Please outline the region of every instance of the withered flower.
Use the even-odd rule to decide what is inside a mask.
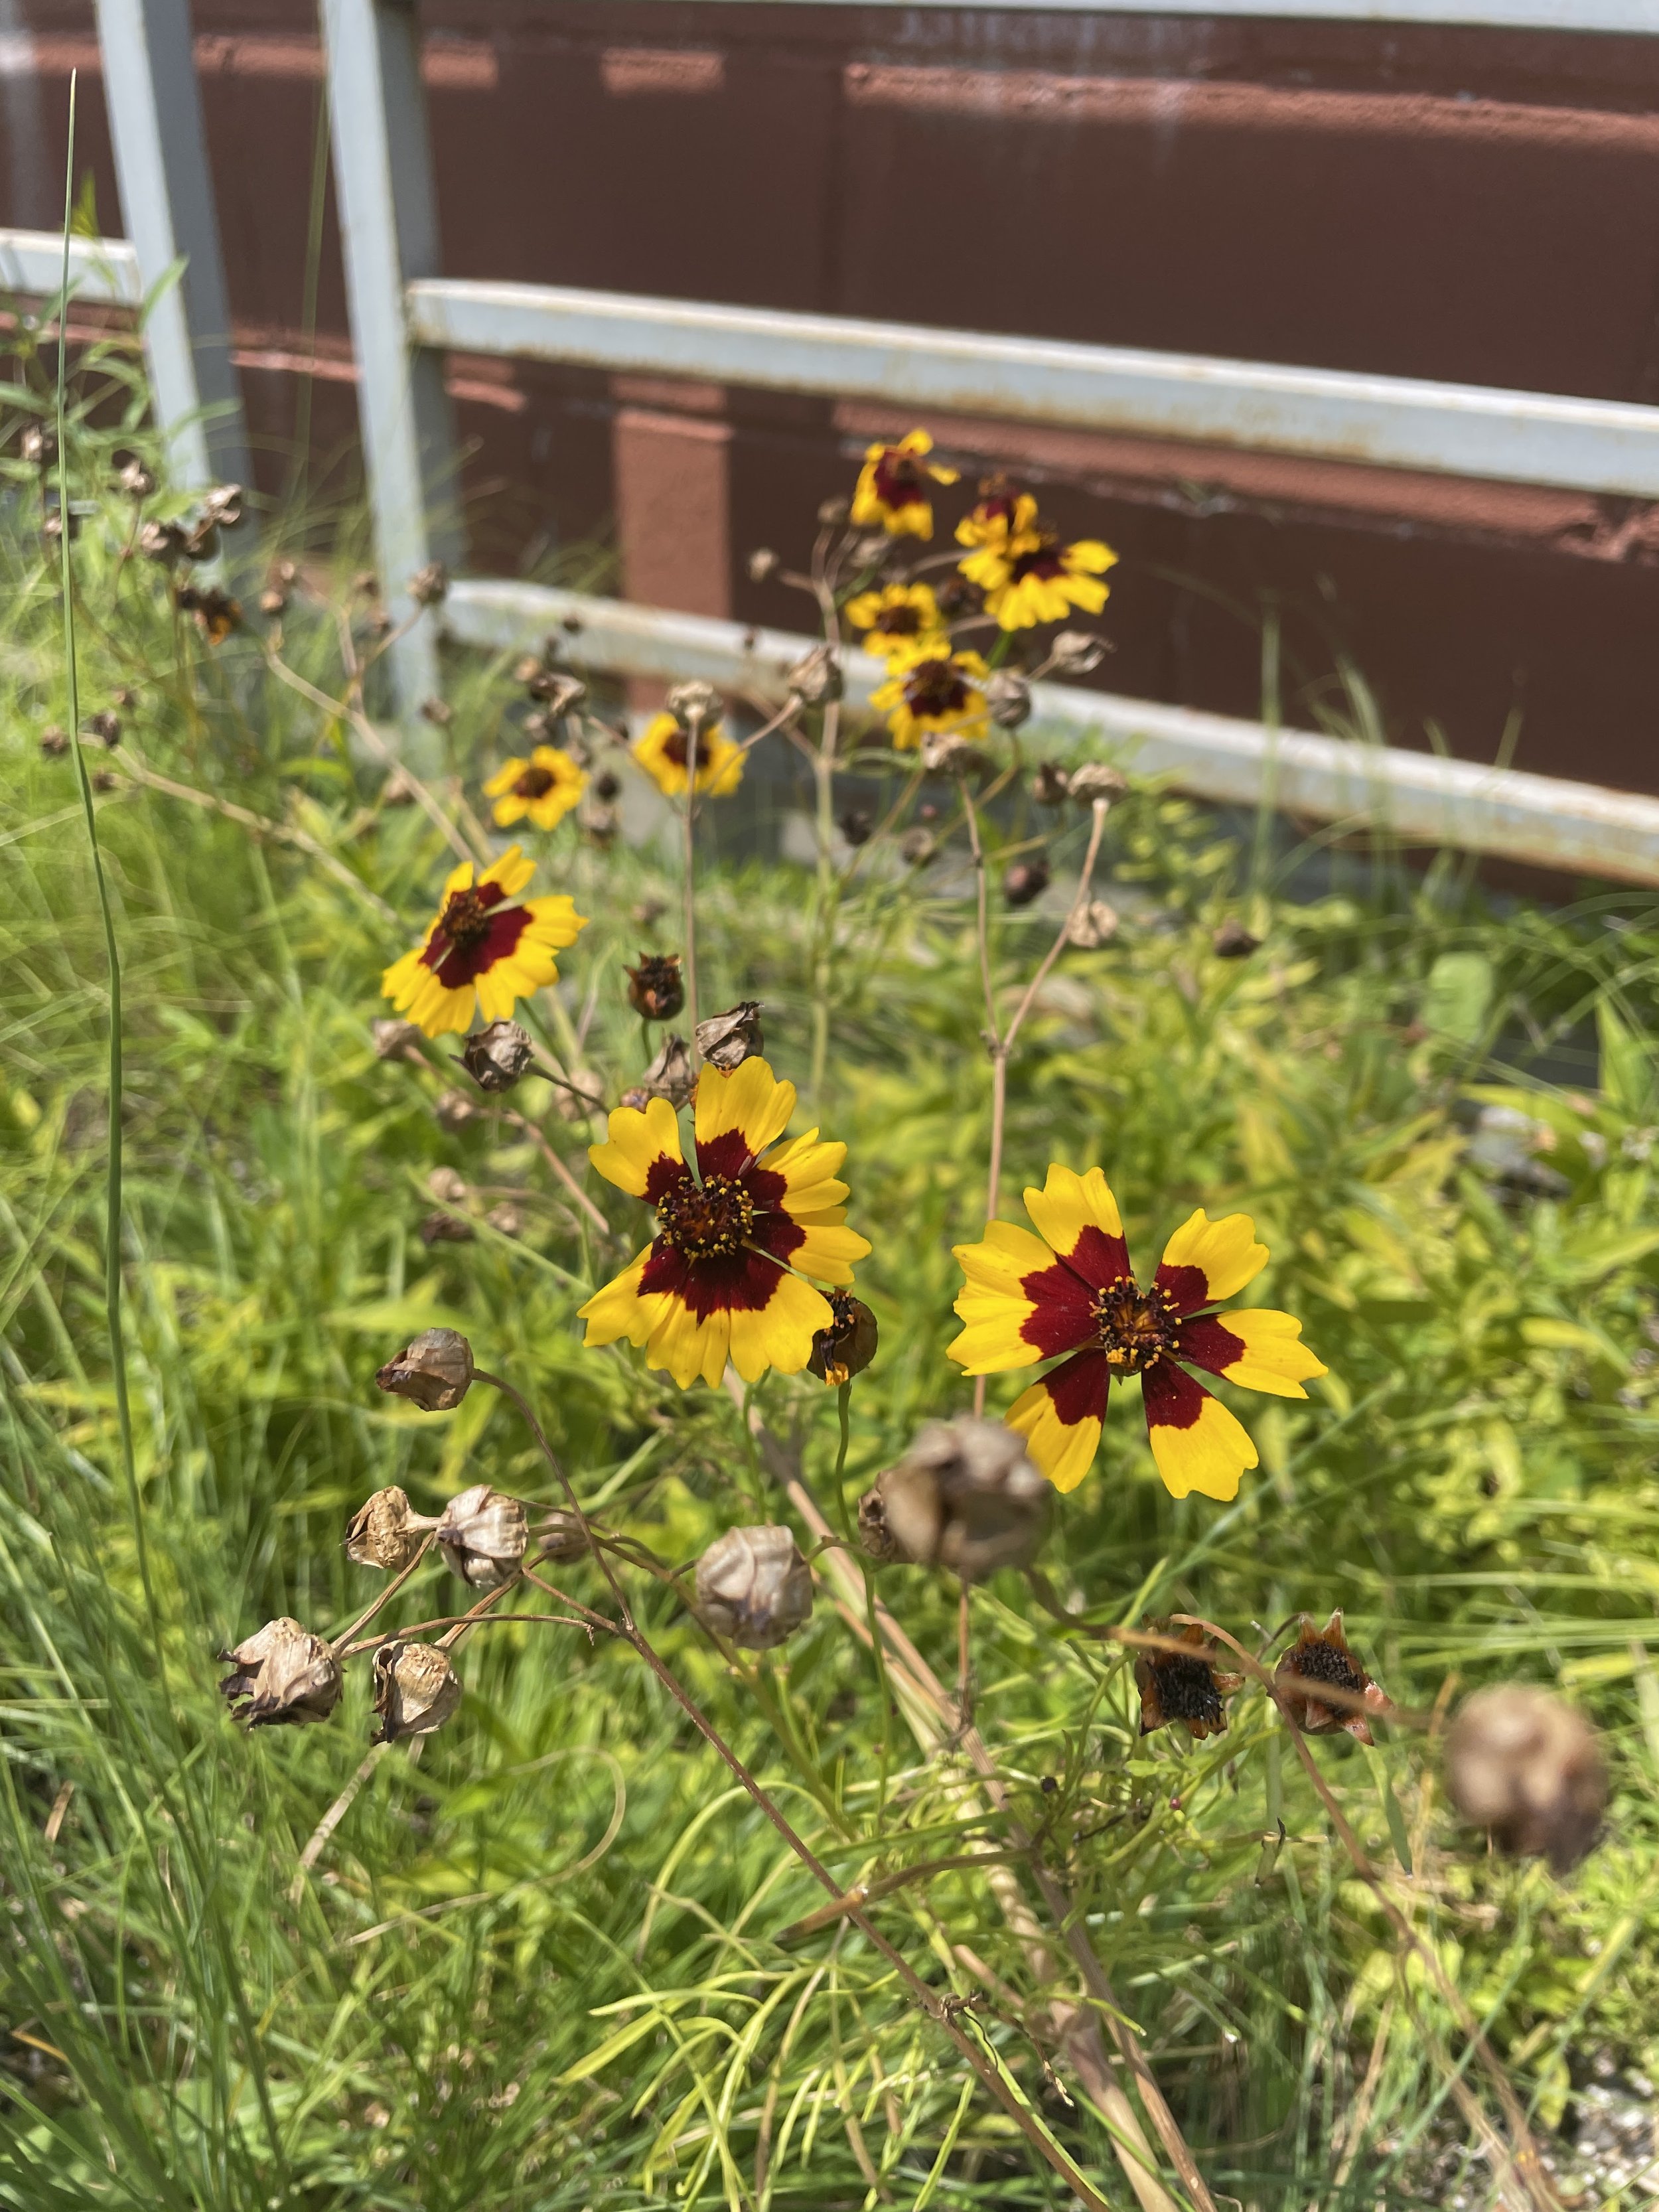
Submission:
[[[101,793],[107,793],[118,788],[119,780],[112,770],[100,769],[92,775],[91,781],[94,790]]]
[[[440,1165],[432,1170],[427,1178],[427,1188],[429,1194],[441,1205],[463,1205],[470,1194],[470,1188],[464,1176],[449,1165]]]
[[[1027,861],[1014,863],[1006,871],[1003,882],[1004,899],[1010,907],[1019,908],[1033,903],[1048,888],[1050,879],[1048,864],[1040,855]]]
[[[457,1133],[475,1121],[482,1118],[483,1111],[467,1094],[459,1090],[446,1090],[433,1103],[432,1112],[440,1127],[448,1133]]]
[[[923,771],[929,775],[963,775],[981,772],[989,764],[985,753],[956,732],[935,731],[925,734],[919,747]]]
[[[769,548],[758,548],[750,553],[746,561],[746,572],[750,581],[759,583],[768,580],[780,566],[780,559],[776,552]]]
[[[126,462],[118,472],[118,482],[120,489],[134,500],[141,501],[153,495],[157,487],[157,479],[140,459],[134,458]]]
[[[1067,772],[1060,763],[1053,760],[1045,760],[1039,764],[1031,779],[1031,796],[1040,805],[1052,806],[1062,804],[1070,794],[1070,780]]]
[[[556,1563],[567,1562],[584,1555],[591,1547],[577,1515],[564,1509],[555,1509],[548,1512],[532,1531],[532,1540],[542,1559]]]
[[[137,705],[137,695],[131,687],[125,685],[117,685],[111,693],[112,703],[116,709],[122,712],[131,712]]]
[[[382,1391],[408,1398],[425,1411],[448,1411],[459,1403],[472,1382],[474,1365],[471,1346],[465,1337],[455,1330],[440,1328],[422,1332],[401,1353],[378,1370],[375,1379]]]
[[[139,531],[136,542],[138,552],[144,557],[162,565],[171,565],[183,556],[185,541],[184,532],[174,522],[151,520]]]
[[[60,726],[51,725],[42,732],[40,739],[40,746],[43,754],[49,757],[60,757],[68,751],[70,744],[69,734]]]
[[[815,1332],[807,1364],[809,1370],[830,1387],[840,1387],[866,1369],[874,1358],[878,1343],[878,1328],[874,1315],[868,1307],[846,1289],[832,1288],[825,1291],[833,1316],[830,1326]]]
[[[696,1076],[688,1042],[678,1033],[669,1033],[637,1085],[624,1092],[620,1103],[642,1111],[652,1097],[664,1097],[678,1110],[689,1103]]]
[[[1070,770],[1066,779],[1068,795],[1078,803],[1092,805],[1097,799],[1114,803],[1127,795],[1129,787],[1127,780],[1121,771],[1107,763],[1091,761]]]
[[[1107,648],[1103,641],[1091,634],[1075,630],[1060,632],[1053,640],[1049,648],[1048,666],[1053,672],[1064,676],[1079,676],[1092,672],[1104,658]]]
[[[668,691],[665,702],[667,711],[684,725],[701,726],[719,718],[720,708],[720,696],[711,685],[699,678],[676,684]]]
[[[434,1645],[418,1643],[391,1642],[377,1648],[374,1661],[374,1710],[380,1723],[375,1740],[384,1742],[434,1732],[453,1716],[461,1699],[463,1687],[445,1651]]]
[[[107,708],[100,711],[90,717],[86,726],[87,735],[96,738],[108,749],[112,750],[119,744],[122,733],[119,719],[114,712]]]
[[[19,441],[20,457],[27,465],[43,471],[51,467],[57,459],[57,441],[55,429],[46,424],[34,423],[24,428]]]
[[[446,596],[450,585],[447,568],[441,560],[431,560],[410,576],[406,587],[409,597],[417,605],[424,608],[441,604]]]
[[[810,1617],[814,1601],[811,1574],[789,1529],[770,1525],[731,1528],[712,1544],[696,1564],[696,1589],[698,1610],[714,1632],[740,1648],[762,1650],[780,1645]]]
[[[638,966],[624,969],[629,978],[628,997],[630,1006],[646,1020],[669,1020],[680,1012],[685,1001],[679,954],[651,955],[641,951]]]
[[[1074,910],[1067,922],[1066,942],[1078,949],[1096,950],[1110,941],[1116,934],[1119,926],[1119,917],[1115,909],[1106,901],[1096,899]]]
[[[873,1489],[860,1497],[856,1509],[860,1541],[866,1553],[878,1565],[903,1557],[888,1523],[885,1504],[879,1490]]]
[[[526,1223],[526,1217],[523,1207],[510,1199],[499,1201],[483,1216],[486,1224],[499,1234],[512,1238],[522,1237]]]
[[[237,599],[216,586],[204,587],[186,585],[179,587],[174,594],[179,610],[191,613],[202,635],[211,647],[225,641],[240,623],[243,611]]]
[[[240,484],[227,483],[212,488],[203,496],[199,507],[201,520],[215,527],[233,528],[242,520],[244,492]]]
[[[1216,957],[1225,959],[1240,959],[1248,957],[1259,949],[1260,940],[1235,918],[1230,917],[1213,932],[1212,945]]]
[[[460,1060],[484,1092],[495,1094],[512,1089],[533,1061],[534,1048],[527,1030],[513,1020],[497,1020],[465,1038]]]
[[[566,671],[541,667],[527,681],[526,688],[531,696],[544,703],[549,722],[556,722],[580,705],[586,698],[586,686],[581,680]]]
[[[1545,1856],[1557,1875],[1568,1872],[1587,1855],[1599,1832],[1608,1792],[1606,1768],[1595,1735],[1580,1714],[1559,1698],[1531,1686],[1510,1684],[1478,1692],[1464,1702],[1448,1734],[1445,1757],[1448,1794],[1466,1821],[1488,1829],[1497,1847],[1508,1856]]]
[[[1214,1663],[1219,1647],[1199,1626],[1177,1627],[1167,1620],[1146,1622],[1148,1632],[1171,1638],[1186,1648],[1179,1651],[1159,1650],[1138,1652],[1133,1672],[1141,1702],[1141,1735],[1178,1721],[1194,1741],[1226,1732],[1227,1720],[1222,1700],[1242,1687],[1243,1676],[1220,1671]]]
[[[1297,1643],[1282,1655],[1274,1671],[1275,1687],[1292,1723],[1305,1733],[1316,1734],[1344,1729],[1364,1745],[1374,1741],[1365,1711],[1352,1703],[1326,1703],[1319,1694],[1321,1686],[1328,1685],[1363,1701],[1369,1711],[1378,1712],[1387,1710],[1388,1697],[1354,1658],[1348,1644],[1340,1609],[1333,1611],[1324,1630],[1317,1630],[1310,1616],[1302,1615]]]
[[[383,1060],[398,1059],[418,1062],[422,1057],[419,1048],[422,1034],[418,1026],[402,1018],[375,1018],[370,1024],[374,1048],[377,1058]]]
[[[842,698],[844,683],[839,660],[830,646],[820,642],[813,647],[785,672],[788,689],[807,707],[820,707]]]
[[[723,1073],[730,1073],[749,1058],[763,1054],[764,1048],[760,1018],[761,1002],[745,1001],[726,1012],[697,1024],[694,1036],[700,1057]]]
[[[838,827],[848,845],[856,849],[867,843],[873,834],[875,826],[873,814],[867,809],[850,806],[838,817]]]
[[[405,1492],[393,1485],[376,1492],[356,1511],[348,1525],[343,1546],[352,1562],[398,1573],[419,1554],[425,1531],[432,1527],[432,1521],[413,1515]]]
[[[1029,682],[1014,670],[1000,669],[992,675],[982,688],[991,721],[999,727],[1012,731],[1023,726],[1032,712],[1032,702]]]
[[[821,526],[830,529],[841,527],[847,522],[850,510],[850,501],[844,496],[830,497],[821,502],[817,511],[817,520]]]
[[[951,574],[935,587],[936,602],[942,616],[950,623],[959,623],[978,616],[984,611],[985,595],[981,587],[957,572]]]
[[[471,1221],[451,1213],[441,1211],[428,1214],[419,1224],[418,1233],[423,1244],[428,1248],[440,1242],[463,1243],[476,1241],[476,1231]]]
[[[448,1566],[473,1588],[488,1590],[515,1578],[528,1541],[527,1516],[523,1503],[484,1484],[472,1486],[450,1500],[437,1522],[436,1538]]]
[[[601,850],[606,848],[613,842],[621,827],[620,814],[612,805],[591,799],[579,812],[577,818],[581,835]]]
[[[437,728],[447,728],[453,722],[453,709],[441,697],[434,695],[423,701],[418,711],[422,720]]]
[[[1035,1553],[1046,1530],[1050,1486],[1026,1455],[1023,1440],[999,1421],[964,1417],[924,1426],[904,1460],[880,1476],[877,1486],[896,1555],[917,1564],[946,1565],[965,1581],[980,1580],[1004,1566],[1024,1565]]]
[[[936,839],[925,829],[918,827],[907,831],[900,842],[899,849],[901,856],[907,865],[914,868],[920,868],[929,864],[935,856],[938,849]]]
[[[299,1724],[325,1719],[338,1702],[342,1690],[341,1669],[329,1644],[289,1617],[273,1620],[234,1648],[217,1656],[234,1670],[218,1685],[228,1705],[252,1726]]]

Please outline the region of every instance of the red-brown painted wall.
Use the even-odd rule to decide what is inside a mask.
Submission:
[[[426,63],[448,271],[744,301],[1659,402],[1659,40],[1062,14],[677,4],[677,0],[429,0]],[[1364,675],[1395,742],[1422,744],[1432,721],[1459,753],[1489,758],[1518,710],[1520,764],[1659,790],[1655,710],[1659,521],[1635,503],[982,423],[934,422],[968,471],[1017,462],[1066,525],[1109,537],[1123,556],[1109,609],[1112,688],[1243,714],[1259,708],[1261,611],[1273,604],[1285,625],[1286,719],[1306,724],[1340,702],[1344,665]],[[502,569],[614,525],[635,595],[772,622],[797,618],[787,592],[745,582],[742,556],[758,542],[799,551],[817,500],[845,484],[859,442],[900,422],[871,409],[461,361],[452,364],[477,556]],[[198,52],[248,405],[273,483],[293,439],[319,77],[313,26],[295,0],[198,0]],[[0,27],[33,30],[35,68],[0,78],[0,221],[53,222],[66,69],[98,66],[85,9],[0,0]],[[319,276],[313,445],[350,461],[353,395],[331,204]],[[110,227],[118,206],[94,99],[84,140]]]

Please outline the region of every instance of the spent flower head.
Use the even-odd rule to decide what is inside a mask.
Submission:
[[[747,1060],[762,1055],[764,1047],[760,1018],[762,1008],[759,1001],[743,1001],[734,1007],[697,1024],[694,1038],[700,1058],[724,1073],[731,1073]]]
[[[337,1704],[342,1692],[342,1672],[330,1644],[291,1618],[283,1617],[271,1621],[231,1650],[217,1655],[233,1671],[218,1685],[228,1705],[252,1726],[307,1723],[325,1719]]]
[[[410,1400],[426,1411],[448,1411],[459,1403],[471,1383],[475,1370],[471,1345],[464,1334],[441,1327],[420,1333],[396,1358],[380,1368],[375,1378],[380,1389]]]
[[[462,1064],[485,1093],[499,1094],[514,1087],[534,1062],[534,1046],[529,1033],[517,1022],[499,1019],[467,1036],[459,1056]]]
[[[462,1686],[446,1652],[434,1644],[392,1640],[377,1648],[373,1664],[374,1709],[380,1723],[375,1740],[384,1742],[432,1733],[451,1718],[461,1701]]]
[[[1146,1632],[1170,1639],[1183,1648],[1142,1650],[1136,1654],[1133,1673],[1141,1703],[1140,1733],[1144,1735],[1162,1726],[1179,1723],[1194,1741],[1225,1732],[1228,1724],[1223,1699],[1242,1687],[1243,1676],[1218,1669],[1218,1647],[1202,1628],[1194,1626],[1177,1626],[1165,1619],[1146,1622]]]
[[[1448,1732],[1445,1750],[1446,1781],[1451,1800],[1466,1821],[1487,1829],[1498,1850],[1510,1856],[1545,1856],[1556,1875],[1566,1874],[1587,1855],[1599,1832],[1607,1798],[1607,1772],[1594,1733],[1581,1714],[1557,1696],[1528,1685],[1509,1684],[1477,1692],[1464,1703]]]
[[[697,1609],[708,1626],[720,1637],[743,1649],[766,1650],[781,1644],[809,1619],[813,1607],[811,1574],[789,1529],[774,1525],[729,1528],[706,1550],[697,1563],[696,1579]]]
[[[356,1511],[348,1525],[343,1546],[352,1562],[398,1573],[418,1555],[432,1522],[414,1515],[404,1491],[393,1485],[376,1492]]]
[[[653,955],[641,951],[638,965],[624,969],[629,979],[628,995],[629,1006],[647,1021],[671,1020],[684,1006],[684,987],[678,953]]]
[[[528,1542],[528,1520],[523,1502],[480,1483],[463,1491],[447,1503],[436,1523],[436,1540],[448,1566],[472,1587],[482,1589],[497,1588],[516,1577]]]
[[[1024,1565],[1046,1534],[1049,1501],[1048,1486],[1026,1454],[1024,1441],[1002,1423],[971,1417],[925,1425],[903,1460],[881,1475],[877,1485],[882,1522],[893,1556],[917,1564],[946,1566],[966,1582],[980,1580],[1002,1567]]]
[[[1387,1711],[1388,1697],[1354,1658],[1346,1639],[1340,1609],[1334,1611],[1322,1631],[1310,1616],[1301,1616],[1297,1640],[1280,1656],[1274,1674],[1275,1688],[1293,1723],[1307,1734],[1345,1730],[1364,1745],[1374,1741],[1367,1715]],[[1334,1700],[1321,1696],[1327,1687],[1341,1693]]]

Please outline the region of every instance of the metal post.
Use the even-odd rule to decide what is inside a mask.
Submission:
[[[429,520],[429,501],[454,514],[456,494],[453,439],[441,356],[412,344],[404,292],[407,281],[440,273],[439,234],[419,61],[418,18],[409,0],[323,0],[334,169],[358,381],[359,408],[381,580],[388,610],[399,625],[410,617],[407,581],[432,556],[455,561],[459,532]],[[392,661],[398,707],[406,720],[439,688],[434,623],[426,618],[393,647]]]
[[[189,0],[96,0],[106,96],[127,236],[136,249],[143,290],[150,305],[144,333],[156,417],[167,441],[175,479],[185,488],[199,489],[218,480],[250,481],[246,431],[232,351],[230,313],[193,56]]]

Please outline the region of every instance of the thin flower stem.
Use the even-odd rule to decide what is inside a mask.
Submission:
[[[498,1389],[516,1405],[561,1486],[619,1609],[622,1633],[794,1854],[833,1899],[843,1896],[842,1885],[818,1859],[732,1748],[727,1744],[634,1620],[624,1589],[601,1547],[595,1543],[577,1495],[528,1402],[513,1384],[486,1370],[477,1370],[474,1379]],[[963,2031],[954,2015],[954,2008],[939,1996],[861,1911],[854,1909],[847,1916],[875,1949],[893,1966],[914,1999],[939,2025],[1042,2158],[1066,2182],[1091,2212],[1111,2212],[1109,2204],[1016,2091],[998,2061]]]
[[[353,1776],[320,1818],[300,1856],[287,1898],[290,1906],[298,1905],[303,1894],[306,1879],[360,1792],[369,1779],[380,1759],[390,1747],[387,1741],[376,1741]]]
[[[383,1644],[439,1630],[516,1623],[522,1625],[562,1625],[591,1630],[592,1623],[574,1614],[502,1612],[483,1614],[473,1609],[464,1614],[441,1616],[411,1623],[351,1644],[340,1656],[351,1657],[378,1649]]]
[[[610,1224],[592,1198],[581,1188],[569,1166],[532,1119],[514,1109],[505,1109],[502,1117],[531,1138],[573,1200],[602,1236],[608,1240],[612,1233]]]
[[[347,1649],[361,1631],[412,1577],[431,1549],[435,1538],[430,1533],[424,1537],[414,1556],[351,1625],[331,1640],[337,1658],[347,1655]]]

